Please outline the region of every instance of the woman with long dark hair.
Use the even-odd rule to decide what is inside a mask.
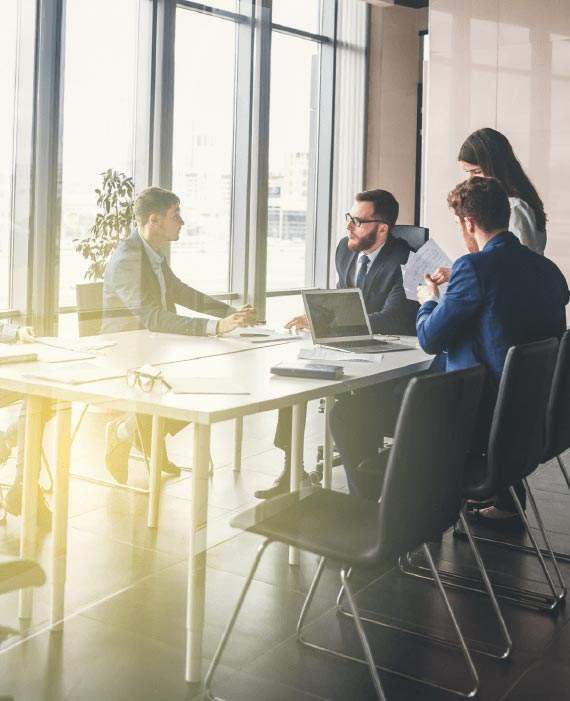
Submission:
[[[546,244],[546,216],[542,202],[535,188],[520,164],[508,139],[501,133],[491,128],[483,128],[472,133],[464,142],[459,151],[458,161],[469,177],[477,176],[494,177],[501,182],[508,194],[511,207],[511,215],[509,223],[509,230],[516,235],[523,244],[539,254],[543,254]]]
[[[520,164],[509,141],[503,134],[492,128],[482,128],[469,135],[459,150],[458,161],[469,178],[476,176],[494,177],[500,181],[507,192],[511,208],[511,213],[508,230],[515,234],[525,246],[542,255],[546,245],[546,215],[541,198]],[[441,285],[449,280],[450,268],[440,267],[431,276],[436,284]]]

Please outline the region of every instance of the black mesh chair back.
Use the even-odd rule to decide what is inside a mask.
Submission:
[[[96,335],[100,333],[102,321],[103,297],[103,282],[93,282],[95,283],[80,284],[76,286],[76,297],[78,312],[78,324],[80,337],[87,336]]]
[[[560,343],[558,353],[546,415],[546,444],[542,460],[543,463],[551,460],[570,448],[570,331],[566,330]]]
[[[402,239],[407,242],[410,247],[413,251],[417,251],[420,247],[426,243],[429,237],[429,228],[409,225],[395,225],[391,227],[391,236]]]
[[[511,485],[529,475],[542,461],[545,433],[544,429],[546,412],[558,348],[558,340],[553,338],[509,348],[501,379],[491,427],[487,452],[487,479],[496,490]]]
[[[463,481],[463,469],[475,426],[485,374],[482,365],[463,370],[415,378],[410,382],[404,396],[396,427],[393,445],[386,471],[379,511],[381,550],[388,550],[395,555],[413,550],[426,541],[438,540],[443,532],[458,519]]]

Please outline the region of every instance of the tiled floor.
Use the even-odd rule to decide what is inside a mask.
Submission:
[[[61,633],[48,631],[49,582],[36,593],[33,621],[25,628],[17,618],[17,594],[0,596],[0,624],[21,630],[0,647],[0,692],[20,701],[67,700],[157,701],[200,698],[200,689],[184,683],[186,569],[190,473],[182,473],[181,479],[164,479],[158,530],[146,529],[146,495],[71,479],[66,619]],[[286,547],[272,545],[259,568],[216,679],[216,693],[227,699],[254,701],[366,700],[376,698],[366,668],[300,648],[295,638],[296,621],[317,563],[315,557],[302,555],[300,567],[289,567]],[[204,665],[209,662],[236,600],[259,540],[248,534],[237,534],[227,525],[231,515],[254,503],[253,490],[271,483],[280,468],[280,455],[271,445],[275,414],[246,418],[243,469],[239,474],[232,471],[233,429],[230,423],[215,427],[212,441],[215,470],[211,480],[204,646]],[[500,662],[481,655],[474,656],[481,676],[480,698],[484,701],[542,699],[556,701],[570,698],[570,624],[564,609],[554,616],[502,605],[516,649],[510,661]],[[391,571],[354,576],[360,606],[395,620],[453,636],[434,587]],[[378,660],[402,671],[414,671],[445,685],[462,687],[467,681],[459,652],[382,629],[373,629],[369,634]],[[307,636],[359,654],[352,622],[336,615],[334,604],[339,585],[336,570],[331,566],[326,570],[310,612]],[[557,548],[570,552],[570,497],[556,467],[549,464],[533,478],[538,499]],[[488,601],[476,594],[449,593],[467,638],[492,643],[499,639]],[[106,415],[89,413],[73,451],[74,472],[104,479],[101,438]],[[481,549],[493,575],[507,579],[517,575],[536,581],[541,575],[531,558],[486,547]],[[393,675],[382,674],[389,700],[452,699],[451,695]],[[439,551],[443,564],[474,566],[464,542],[448,536]],[[311,405],[305,453],[306,467],[312,467],[322,431],[322,416]],[[0,527],[0,554],[17,555],[20,519],[9,517]],[[179,464],[186,464],[191,453],[192,428],[185,429],[170,445],[171,454]],[[130,481],[133,486],[146,487],[144,464],[132,459]],[[39,560],[47,564],[51,540],[48,533],[39,544]],[[14,467],[10,462],[0,473],[1,480],[9,483]],[[344,489],[343,470],[334,473],[335,487]],[[570,564],[562,564],[564,575],[570,580]]]

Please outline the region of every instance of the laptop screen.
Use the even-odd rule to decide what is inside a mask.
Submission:
[[[338,339],[356,337],[366,337],[370,334],[359,289],[350,289],[339,291],[331,290],[319,292],[315,291],[308,291],[303,294],[307,313],[312,324],[315,342],[324,339]]]

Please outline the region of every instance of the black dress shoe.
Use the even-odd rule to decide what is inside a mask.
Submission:
[[[254,491],[254,496],[259,499],[269,499],[286,493],[290,491],[290,471],[283,470],[270,488],[258,490]],[[302,484],[306,485],[310,483],[310,477],[307,472],[303,471]]]

